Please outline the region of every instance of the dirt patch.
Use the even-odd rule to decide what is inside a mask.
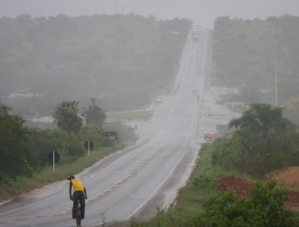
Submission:
[[[217,180],[218,187],[221,192],[224,192],[226,189],[231,188],[233,189],[235,193],[242,197],[249,197],[251,196],[250,189],[252,187],[256,184],[251,182],[250,182],[234,177],[224,177]],[[284,203],[288,209],[299,212],[299,192],[295,191],[287,190],[288,191],[290,195],[290,199]]]
[[[227,188],[232,188],[235,193],[242,197],[250,197],[251,194],[249,189],[255,185],[254,183],[239,179],[240,178],[232,177],[224,177],[222,178],[221,178],[217,181],[219,189],[221,192],[225,192]]]

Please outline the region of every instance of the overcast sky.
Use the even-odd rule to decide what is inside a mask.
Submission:
[[[103,13],[108,14],[122,13],[126,14],[131,13],[147,16],[152,15],[159,19],[188,18],[193,20],[195,25],[200,25],[207,28],[213,28],[213,21],[219,16],[229,16],[232,18],[239,18],[250,19],[259,18],[264,19],[270,16],[279,16],[287,14],[297,16],[299,16],[299,0],[0,0],[0,16],[15,17],[21,14],[26,13],[35,16],[43,17],[54,16],[61,14],[71,16],[101,14]]]

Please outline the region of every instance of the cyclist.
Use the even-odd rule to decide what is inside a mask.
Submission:
[[[66,179],[70,181],[69,191],[70,199],[74,201],[73,202],[72,215],[73,219],[75,219],[76,209],[76,204],[79,199],[81,206],[81,219],[84,219],[85,211],[85,199],[87,199],[87,194],[85,186],[84,186],[80,180],[74,178],[76,177],[73,176],[71,176]],[[72,187],[74,190],[73,196],[72,193]]]

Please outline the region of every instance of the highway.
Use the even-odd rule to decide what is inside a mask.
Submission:
[[[201,106],[201,100],[196,97],[204,97],[205,80],[208,62],[210,36],[208,30],[200,30],[199,40],[192,40],[190,35],[187,41],[183,52],[180,67],[171,96],[167,100],[163,99],[162,103],[157,104],[152,122],[147,124],[157,124],[156,130],[149,139],[144,139],[133,147],[106,158],[91,168],[78,175],[86,186],[88,193],[88,198],[86,206],[86,217],[82,222],[82,226],[99,226],[105,222],[128,220],[132,217],[138,216],[149,204],[153,204],[153,199],[160,195],[167,184],[176,178],[180,164],[188,158],[191,164],[196,159],[200,145],[194,146],[193,140],[199,126]],[[52,226],[62,227],[75,225],[75,221],[71,219],[70,211],[72,204],[68,197],[68,180],[52,184],[27,195],[23,195],[10,202],[0,205],[0,226],[18,227]],[[164,204],[161,200],[159,205]]]

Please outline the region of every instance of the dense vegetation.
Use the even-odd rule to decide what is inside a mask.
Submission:
[[[289,227],[296,226],[296,220],[293,212],[285,208],[283,202],[287,200],[290,197],[286,191],[275,189],[276,183],[275,181],[268,181],[265,186],[260,182],[256,183],[255,187],[251,188],[251,198],[240,198],[232,189],[228,189],[225,193],[216,197],[204,204],[205,210],[198,222],[199,226],[207,227],[211,226],[228,227],[236,226],[249,227],[253,226],[268,227]]]
[[[294,123],[283,117],[283,108],[277,107],[273,107],[268,104],[252,104],[248,110],[244,112],[240,118],[231,120],[228,126],[235,129],[234,133],[215,142],[215,149],[212,154],[214,164],[218,165],[228,170],[237,170],[244,173],[252,175],[256,177],[263,178],[265,174],[272,171],[299,164],[298,154],[299,142],[299,133]]]
[[[0,49],[1,53],[0,60],[0,98],[13,107],[13,111],[24,116],[41,115],[51,115],[55,105],[63,100],[79,100],[79,108],[86,107],[88,100],[93,97],[100,99],[101,105],[106,111],[139,108],[149,103],[154,96],[168,89],[175,78],[182,50],[192,21],[184,19],[176,19],[167,21],[157,20],[153,17],[146,18],[133,15],[116,15],[112,16],[104,15],[73,17],[62,15],[46,18],[33,18],[28,15],[22,15],[14,19],[4,17],[0,19]],[[6,99],[8,95],[27,88],[35,97],[28,98],[12,98]]]
[[[0,153],[1,157],[0,162],[0,182],[1,187],[12,187],[14,190],[14,185],[20,177],[24,176],[31,177],[36,173],[43,171],[44,167],[51,166],[52,151],[59,153],[60,159],[57,165],[59,167],[73,162],[82,157],[87,156],[87,152],[83,144],[88,140],[93,141],[93,150],[103,150],[102,155],[109,151],[114,151],[123,148],[129,141],[134,142],[135,138],[133,134],[128,132],[126,127],[116,123],[106,126],[106,130],[118,131],[118,136],[117,145],[111,140],[102,136],[104,129],[101,125],[97,124],[103,116],[103,111],[99,111],[99,107],[93,103],[86,112],[86,116],[89,116],[89,125],[83,126],[81,118],[77,116],[78,110],[76,106],[78,102],[74,101],[62,101],[56,108],[54,117],[58,125],[58,130],[45,130],[34,128],[28,128],[24,126],[25,119],[18,115],[12,114],[9,107],[0,103]]]
[[[214,62],[213,71],[213,80],[214,84],[220,84],[232,88],[240,88],[245,97],[244,100],[247,104],[261,102],[275,105],[276,102],[275,93],[277,89],[277,97],[278,105],[282,106],[292,97],[298,96],[299,90],[299,58],[298,54],[299,48],[298,42],[299,36],[299,17],[285,15],[279,18],[270,17],[265,20],[261,20],[257,19],[253,20],[231,19],[227,17],[221,17],[216,20],[214,29],[213,58]],[[277,88],[276,90],[275,76],[277,76]]]

